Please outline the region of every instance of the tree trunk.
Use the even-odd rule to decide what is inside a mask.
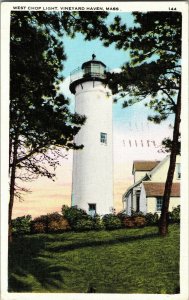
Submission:
[[[15,190],[15,186],[16,168],[17,157],[18,143],[18,138],[16,137],[14,142],[13,149],[12,161],[12,165],[10,173],[10,196],[9,207],[8,222],[8,226],[9,226],[8,230],[8,234],[9,242],[13,241],[12,240],[12,225],[11,227],[12,213],[14,200]]]
[[[11,172],[11,164],[12,150],[12,139],[9,135],[9,175]]]
[[[181,90],[180,88],[178,95],[176,108],[173,135],[172,146],[171,150],[169,167],[167,175],[166,183],[165,184],[165,188],[162,207],[160,220],[159,225],[159,234],[162,236],[166,236],[168,232],[168,213],[170,198],[175,168],[176,162],[176,158],[178,151],[178,144],[179,134],[180,124],[181,104]]]

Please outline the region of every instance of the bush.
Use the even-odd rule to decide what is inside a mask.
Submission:
[[[76,224],[74,226],[74,230],[80,232],[85,231],[89,231],[93,229],[94,229],[94,221],[91,219],[92,220],[88,219],[82,219],[78,220]]]
[[[121,225],[121,221],[119,217],[113,214],[107,214],[103,216],[103,220],[102,218],[105,228],[105,229],[110,230],[118,229],[122,227]]]
[[[18,217],[15,219],[13,219],[11,223],[12,223],[12,231],[14,235],[21,235],[30,233],[31,225],[31,215],[25,215],[27,216]]]
[[[86,220],[90,220],[91,218],[84,210],[76,208],[77,207],[69,207],[65,205],[63,205],[62,208],[62,214],[65,219],[67,219],[72,229],[73,228],[74,228],[78,221],[81,220],[85,219]]]
[[[129,215],[128,216],[125,210],[122,211],[117,214],[117,216],[121,221],[125,218],[130,216]]]
[[[177,206],[177,207],[172,210],[172,212],[169,212],[169,222],[172,223],[180,223],[180,205]]]
[[[99,230],[104,230],[105,228],[102,218],[99,217],[101,216],[95,215],[93,218],[93,229],[98,231]]]
[[[145,226],[146,224],[146,220],[145,216],[141,215],[137,216],[132,217],[134,218],[135,227],[140,228]]]
[[[32,222],[32,232],[35,233],[44,233],[63,232],[69,230],[70,230],[70,226],[67,220],[60,214],[56,212],[53,213],[45,215],[41,215],[40,217],[35,218]]]
[[[63,216],[62,219],[58,220],[53,220],[49,222],[48,227],[48,232],[51,233],[57,232],[58,233],[70,230],[71,228],[67,220],[66,220]]]
[[[36,218],[35,217],[31,224],[31,229],[32,233],[47,233],[47,226],[48,224],[47,219],[47,215],[42,215],[40,216]]]
[[[134,218],[130,216],[129,216],[122,218],[122,226],[125,228],[134,228],[135,227]]]
[[[44,223],[42,222],[37,222],[39,221],[35,222],[32,222],[32,233],[46,233],[46,227]]]
[[[128,228],[140,228],[145,226],[146,225],[146,221],[145,216],[141,215],[135,216],[127,216],[123,218],[122,219],[122,223],[123,227]]]
[[[145,216],[144,215],[144,213],[140,211],[136,212],[137,211],[131,211],[131,216],[136,217],[140,216],[141,217]]]
[[[145,216],[146,221],[146,225],[149,226],[154,225],[158,225],[159,217],[160,216],[156,213],[152,214],[153,213],[147,213]]]

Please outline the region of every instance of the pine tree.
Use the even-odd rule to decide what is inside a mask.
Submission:
[[[180,12],[161,12],[133,13],[135,20],[134,26],[129,28],[124,24],[120,17],[116,17],[113,24],[109,26],[109,34],[104,34],[103,38],[105,47],[115,42],[116,47],[130,52],[131,61],[124,65],[120,73],[113,74],[109,74],[109,84],[114,94],[118,94],[122,98],[127,96],[127,101],[124,100],[123,107],[127,107],[145,99],[150,98],[147,104],[150,108],[154,110],[155,114],[149,116],[149,120],[159,123],[167,118],[171,114],[175,115],[173,134],[172,142],[168,144],[171,146],[170,163],[168,171],[163,199],[163,203],[159,227],[159,231],[162,236],[166,235],[168,231],[168,214],[169,202],[176,161],[176,156],[179,152],[179,136],[181,104],[181,25],[182,17]]]

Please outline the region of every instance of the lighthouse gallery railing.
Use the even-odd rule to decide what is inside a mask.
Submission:
[[[98,78],[105,79],[106,75],[105,74],[105,70],[101,68],[101,66],[97,65],[99,66],[95,66],[95,67],[82,69],[83,68],[78,68],[74,70],[70,73],[70,83],[71,83],[77,80],[88,77],[91,78]]]

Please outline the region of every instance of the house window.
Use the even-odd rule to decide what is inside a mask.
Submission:
[[[177,176],[176,174],[177,178],[177,179],[181,179],[181,165],[182,164],[178,163],[176,165],[176,170],[177,174],[176,172]]]
[[[94,203],[89,203],[88,206],[89,204],[88,211],[89,215],[94,216],[96,213],[96,204]]]
[[[163,202],[163,197],[157,197],[157,198],[156,202],[157,200],[156,205],[156,209],[157,211],[161,211]]]
[[[100,142],[103,144],[107,144],[107,133],[102,133],[101,131],[100,136]]]

